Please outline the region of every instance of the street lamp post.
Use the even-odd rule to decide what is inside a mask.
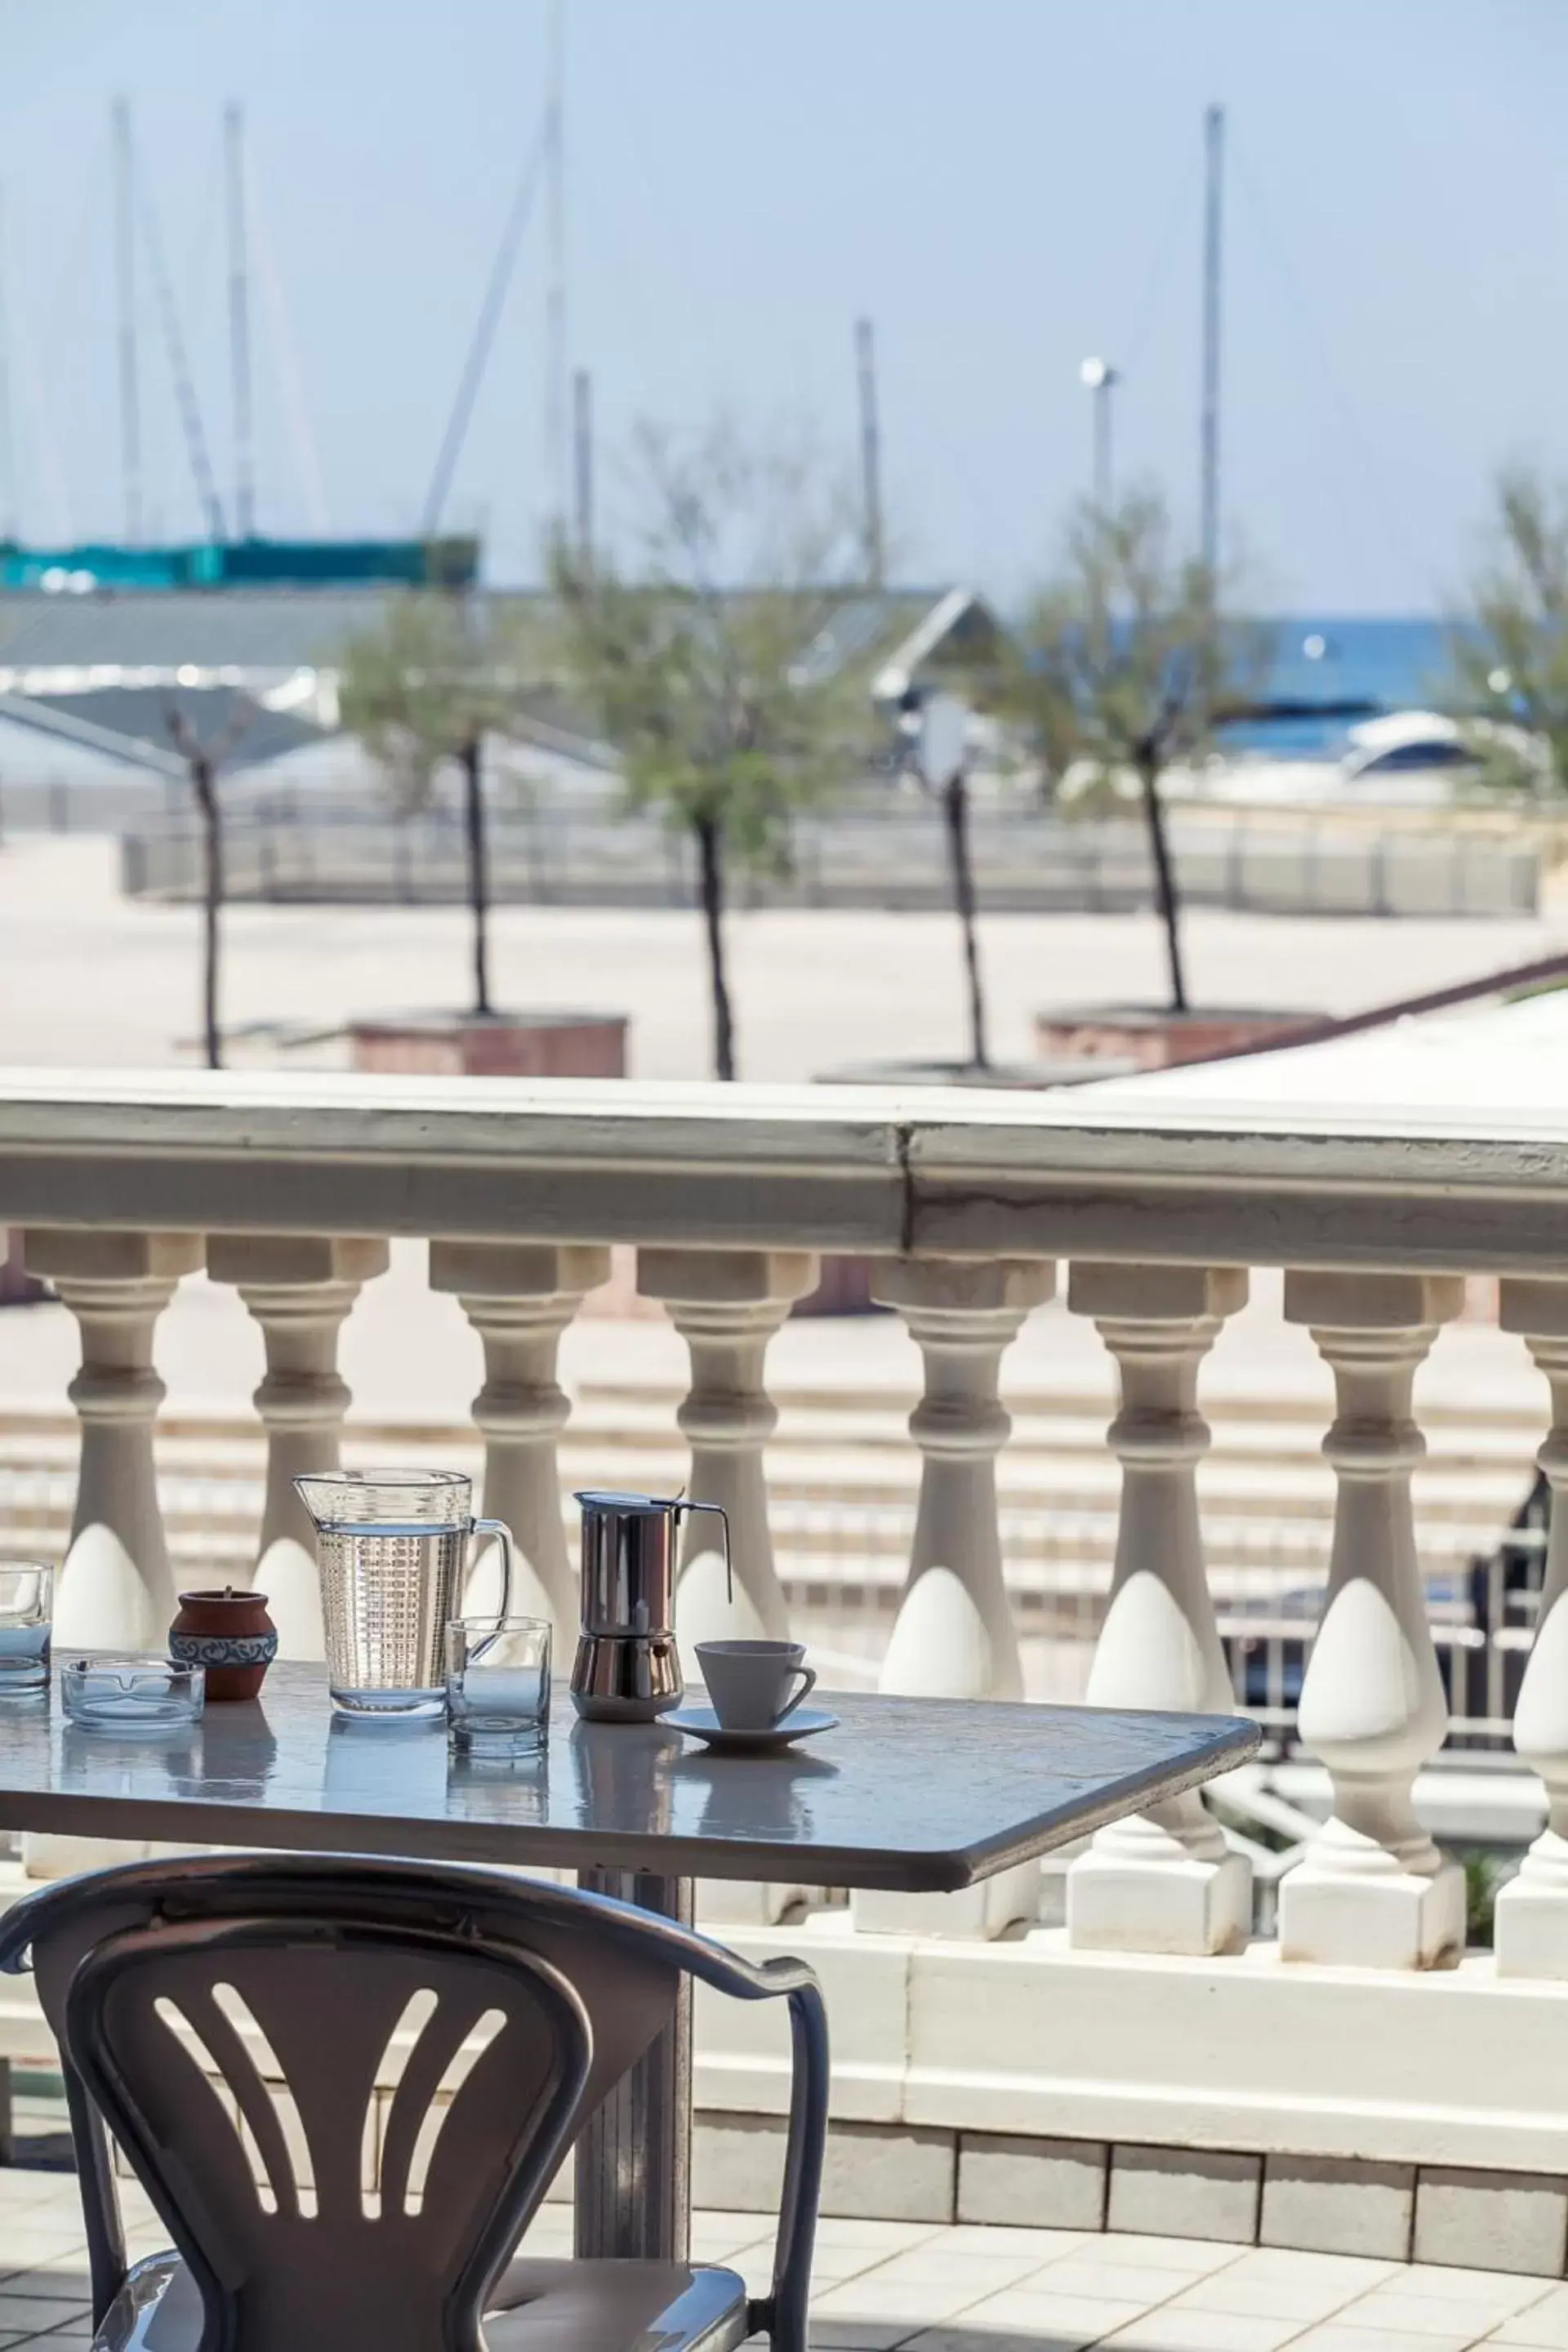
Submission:
[[[1093,500],[1096,510],[1103,517],[1110,512],[1112,487],[1111,394],[1121,379],[1120,372],[1102,357],[1089,357],[1080,363],[1080,382],[1092,394]]]

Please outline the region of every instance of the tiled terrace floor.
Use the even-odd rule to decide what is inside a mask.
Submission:
[[[1025,2230],[827,2221],[821,2227],[813,2342],[823,2352],[888,2352],[908,2345],[924,2352],[1068,2352],[1102,2344],[1122,2352],[1462,2352],[1481,2342],[1532,2352],[1568,2352],[1568,2286],[1542,2278],[1166,2239]],[[0,2169],[0,2347],[82,2346],[89,2342],[85,2252],[75,2180],[68,2174]],[[699,2215],[694,2236],[699,2257],[734,2263],[760,2288],[765,2279],[772,2229],[767,2218],[709,2212]],[[163,2235],[132,2189],[123,2199],[132,2254],[156,2250]],[[557,2254],[569,2250],[568,2211],[551,2207],[531,2234],[531,2251]]]

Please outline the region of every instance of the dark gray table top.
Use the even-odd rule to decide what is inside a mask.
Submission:
[[[841,1725],[799,1749],[766,1758],[716,1758],[666,1727],[583,1726],[558,1689],[546,1755],[500,1768],[450,1760],[442,1725],[363,1724],[334,1717],[320,1667],[279,1664],[256,1704],[210,1705],[199,1727],[170,1741],[85,1734],[64,1720],[58,1699],[0,1703],[0,1828],[109,1837],[659,1873],[919,1891],[959,1889],[1243,1762],[1259,1743],[1257,1727],[1242,1718],[841,1694],[826,1698]]]

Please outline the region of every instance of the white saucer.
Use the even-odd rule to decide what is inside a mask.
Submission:
[[[772,1753],[836,1727],[839,1718],[826,1711],[800,1706],[773,1726],[757,1728],[733,1729],[723,1727],[712,1707],[688,1705],[662,1717],[661,1722],[701,1741],[716,1753]]]

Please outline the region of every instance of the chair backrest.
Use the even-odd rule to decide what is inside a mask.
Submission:
[[[331,1857],[213,1857],[143,1864],[45,1890],[27,1903],[37,1989],[68,2063],[122,2146],[201,2287],[208,2321],[203,2352],[302,2352],[364,2341],[388,2352],[470,2352],[485,2289],[510,2252],[579,2126],[672,2014],[680,1969],[621,1906],[481,1874]],[[94,2258],[95,2282],[117,2266],[100,2249]],[[108,2194],[101,2241],[118,2234]]]
[[[583,2005],[560,1972],[537,1957],[403,1927],[297,1926],[277,1918],[128,1929],[100,1945],[78,1968],[67,2001],[67,2040],[76,2065],[194,2273],[206,2313],[205,2344],[232,2352],[297,2352],[366,2342],[393,2352],[472,2352],[483,2294],[537,2204],[577,2115],[589,2070],[591,2031]],[[399,2082],[387,2097],[376,2079],[399,2037],[409,2042]]]

